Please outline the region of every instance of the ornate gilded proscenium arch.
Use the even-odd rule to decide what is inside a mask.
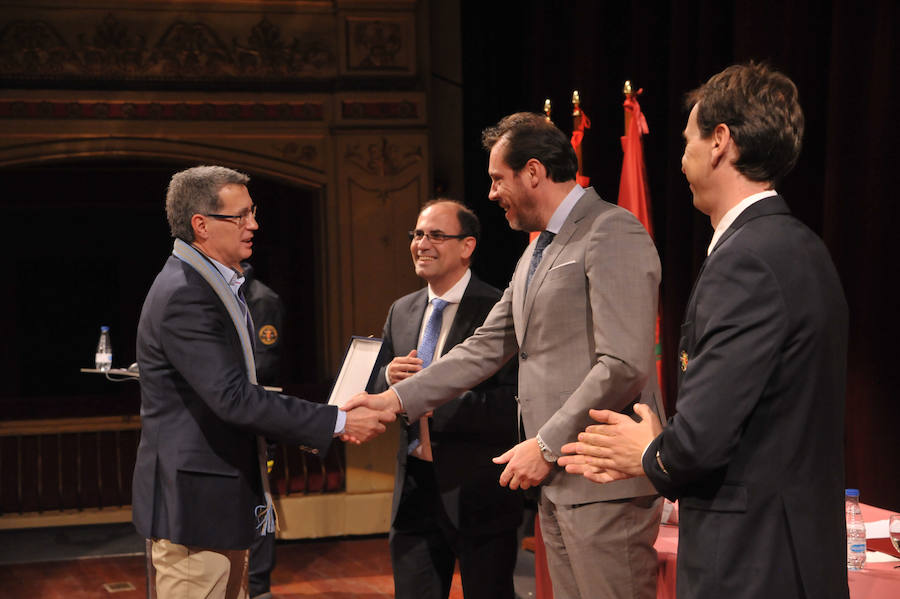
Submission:
[[[350,335],[379,334],[387,308],[394,299],[420,286],[409,266],[407,230],[432,187],[425,77],[430,70],[420,65],[415,23],[422,18],[416,0],[206,1],[179,4],[160,0],[109,1],[33,0],[28,2],[0,0],[0,178],[5,169],[118,158],[179,163],[221,163],[313,192],[301,195],[316,198],[316,238],[321,244],[317,297],[321,324],[309,340],[324,357],[325,377],[335,374]],[[345,493],[282,498],[282,535],[290,537],[372,533],[387,531],[396,440],[386,436],[372,444],[347,448]],[[0,515],[0,527],[38,526],[41,514]],[[84,523],[85,513],[53,515],[52,524]],[[128,520],[127,512],[99,510],[95,521]],[[19,434],[18,430],[0,431],[0,436]]]

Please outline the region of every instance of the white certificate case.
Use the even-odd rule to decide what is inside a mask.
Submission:
[[[382,339],[378,338],[353,336],[346,352],[344,359],[328,400],[329,405],[341,406],[355,395],[365,390],[374,368],[382,345]]]

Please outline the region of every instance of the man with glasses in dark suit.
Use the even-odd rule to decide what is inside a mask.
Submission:
[[[502,468],[490,460],[516,442],[518,421],[515,397],[515,365],[509,364],[500,373],[402,429],[391,517],[390,545],[396,596],[400,599],[447,599],[457,559],[466,599],[514,599],[513,574],[517,552],[517,529],[522,517],[522,496],[497,484]],[[396,301],[391,307],[383,331],[384,343],[370,390],[376,392],[413,375],[473,333],[502,294],[476,277],[469,268],[481,229],[474,212],[459,202],[441,199],[427,203],[420,213],[414,230],[410,231],[410,247],[415,273],[429,285]]]

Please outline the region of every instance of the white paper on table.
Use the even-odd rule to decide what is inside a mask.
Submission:
[[[889,520],[885,519],[869,522],[865,522],[866,530],[866,538],[889,538]]]
[[[900,561],[900,559],[888,554],[877,551],[866,551],[866,563],[881,563],[896,562]]]
[[[356,394],[364,391],[370,378],[383,342],[380,338],[363,337],[353,336],[351,340],[329,398],[328,404],[340,407]]]

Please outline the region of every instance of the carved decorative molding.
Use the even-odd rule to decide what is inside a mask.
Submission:
[[[325,32],[301,35],[284,34],[280,27],[264,15],[240,41],[235,37],[228,42],[214,26],[202,21],[173,20],[149,43],[148,34],[133,30],[110,12],[95,26],[92,35],[78,34],[66,39],[66,27],[45,20],[25,19],[0,22],[0,77],[23,80],[67,78],[101,80],[166,80],[197,81],[251,79],[294,80],[328,75],[335,70],[336,60],[333,44]]]
[[[358,58],[353,66],[359,68],[377,69],[386,68],[396,68],[398,56],[404,45],[404,34],[400,23],[377,20],[378,21],[359,21],[350,23],[351,31],[351,42],[357,51]]]
[[[414,24],[411,15],[392,17],[382,15],[375,17],[354,15],[347,17],[345,25],[346,29],[345,36],[347,58],[346,67],[348,72],[363,74],[412,74],[415,70],[415,43]]]
[[[314,163],[318,157],[318,150],[315,145],[307,144],[302,144],[295,142],[291,142],[284,144],[274,144],[272,147],[280,154],[283,159],[290,161],[307,164]]]
[[[341,113],[343,118],[348,119],[413,119],[419,117],[417,103],[408,101],[342,101],[341,106]]]
[[[345,162],[352,164],[368,174],[381,177],[397,175],[424,159],[422,147],[413,145],[403,147],[390,143],[387,138],[382,138],[381,143],[370,143],[361,148],[362,144],[348,144],[344,158]]]
[[[19,119],[99,119],[233,121],[319,121],[324,119],[324,106],[320,103],[304,103],[223,102],[144,102],[122,101],[100,102],[0,101],[0,119],[8,118]]]

